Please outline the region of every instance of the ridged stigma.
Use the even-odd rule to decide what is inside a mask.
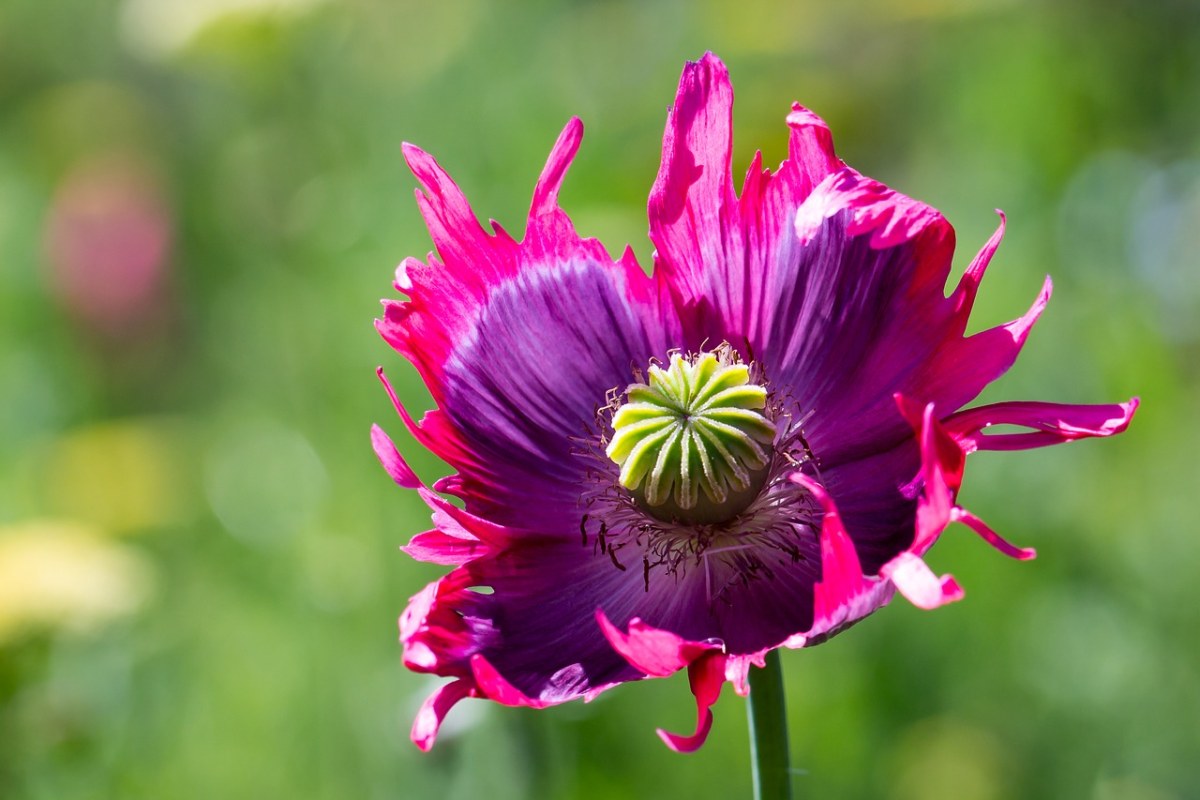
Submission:
[[[648,382],[631,384],[612,419],[613,435],[605,451],[620,467],[619,481],[649,513],[662,519],[696,523],[719,523],[735,517],[753,501],[768,474],[776,428],[763,412],[768,397],[764,387],[751,382],[749,369],[727,345],[689,358],[675,353],[666,369],[656,365],[649,366]]]

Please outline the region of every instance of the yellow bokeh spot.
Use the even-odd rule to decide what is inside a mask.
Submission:
[[[183,510],[183,497],[177,453],[180,449],[177,433],[168,422],[137,420],[98,424],[69,433],[54,444],[45,465],[41,481],[45,492],[46,510],[57,516],[84,521],[104,530],[116,533],[130,532],[175,521]]]
[[[30,631],[49,629],[87,632],[138,610],[150,595],[153,585],[153,575],[149,563],[132,549],[107,538],[91,526],[71,521],[41,520],[0,527],[0,645]]]

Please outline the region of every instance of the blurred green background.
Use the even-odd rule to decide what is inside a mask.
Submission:
[[[505,4],[366,0],[6,0],[0,7],[0,798],[684,798],[750,795],[743,702],[726,690],[709,744],[695,756],[667,752],[653,728],[689,729],[694,713],[684,676],[621,687],[595,702],[535,712],[470,701],[455,709],[434,752],[422,756],[406,739],[414,709],[436,683],[401,668],[394,621],[409,596],[443,571],[396,552],[429,518],[418,498],[395,487],[375,462],[366,434],[376,420],[398,438],[420,474],[432,479],[445,468],[410,445],[372,371],[382,362],[414,411],[430,404],[414,373],[376,336],[371,323],[400,258],[429,250],[398,145],[408,139],[436,153],[484,216],[519,232],[534,180],[563,122],[579,114],[589,131],[562,197],[577,226],[617,251],[628,241],[649,264],[644,200],[657,169],[662,126],[683,61],[711,48],[728,62],[737,91],[735,171],[740,175],[759,146],[770,164],[784,157],[788,103],[799,99],[829,120],[842,157],[862,171],[942,209],[959,230],[959,270],[1007,212],[1011,226],[978,302],[978,328],[1021,314],[1049,272],[1058,291],[1018,365],[983,397],[1108,403],[1140,393],[1145,405],[1126,436],[1039,452],[974,456],[962,502],[1018,543],[1040,549],[1036,562],[1011,563],[959,528],[949,532],[930,559],[966,585],[967,601],[929,614],[900,602],[826,646],[784,654],[797,789],[803,797],[1154,800],[1200,796],[1200,543],[1196,455],[1200,447],[1200,9],[1194,3],[877,0],[840,6],[791,2],[594,2]]]

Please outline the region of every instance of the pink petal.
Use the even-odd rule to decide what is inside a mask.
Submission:
[[[385,470],[399,486],[410,489],[417,489],[423,484],[402,457],[392,441],[378,425],[373,425],[371,429],[371,438],[373,447],[378,458]]]
[[[459,566],[475,559],[488,552],[488,548],[477,538],[454,534],[435,529],[415,535],[408,544],[399,549],[417,561],[453,566]]]
[[[797,210],[794,222],[795,233],[801,245],[809,243],[828,218],[848,209],[851,221],[844,231],[850,237],[871,233],[870,246],[878,250],[893,247],[917,238],[931,228],[949,232],[949,225],[936,209],[900,194],[879,182],[865,177],[847,166],[824,180]]]
[[[726,660],[725,679],[732,684],[736,694],[743,697],[747,696],[749,692],[749,670],[752,665],[761,668],[765,667],[764,655],[766,651],[762,653],[738,656],[734,655],[728,655]]]
[[[821,581],[814,587],[816,598],[814,615],[818,617],[828,617],[860,590],[864,578],[854,547],[841,521],[836,506],[821,485],[800,473],[795,473],[790,479],[812,493],[822,505],[824,512],[821,531],[822,573]]]
[[[616,651],[634,667],[646,674],[655,677],[665,677],[691,664],[711,651],[719,651],[722,646],[719,642],[696,642],[687,640],[671,632],[655,628],[636,618],[630,620],[627,634],[612,624],[602,610],[597,609],[595,616],[605,637]]]
[[[956,493],[961,484],[965,462],[964,455],[955,443],[943,430],[934,416],[934,407],[932,402],[925,407],[919,431],[922,460],[923,491],[918,503],[916,518],[916,531],[911,550],[919,555],[924,554],[932,545],[950,522]]]
[[[438,528],[461,538],[475,538],[489,545],[496,550],[503,549],[515,536],[514,530],[505,526],[496,524],[460,508],[439,495],[422,487],[417,491],[434,512],[433,519]]]
[[[818,115],[798,103],[793,103],[791,112],[785,119],[791,131],[788,148],[788,162],[780,171],[781,176],[790,169],[795,171],[796,175],[793,179],[798,184],[796,194],[801,198],[806,195],[827,176],[843,166],[841,160],[836,156],[831,133],[825,121]]]
[[[504,705],[543,708],[553,704],[539,699],[530,697],[515,687],[500,674],[483,655],[477,653],[470,658],[471,669],[480,693],[487,698]]]
[[[1006,222],[1005,214],[997,209],[996,213],[1000,216],[1000,223],[997,229],[973,259],[964,273],[952,297],[956,307],[956,313],[963,322],[963,330],[958,331],[959,336],[964,332],[967,319],[973,307],[984,274],[1003,238]]]
[[[657,733],[666,745],[677,752],[689,753],[694,751],[703,745],[711,729],[713,722],[711,707],[717,700],[725,681],[726,656],[717,652],[712,652],[704,655],[689,665],[688,670],[690,687],[697,704],[697,721],[695,730],[691,735],[685,736],[668,732],[658,728]]]
[[[542,173],[536,185],[529,213],[530,218],[553,213],[558,210],[557,197],[566,173],[580,146],[583,134],[583,125],[580,119],[572,118],[563,130],[551,151]]]
[[[661,233],[677,248],[691,249],[697,246],[714,257],[720,242],[722,208],[732,208],[736,201],[731,172],[733,92],[726,67],[714,56],[708,52],[700,61],[686,63],[664,133],[662,163],[649,198],[649,218],[662,224]]]
[[[1003,402],[960,411],[946,418],[943,425],[968,453],[978,450],[1020,450],[1052,445],[1090,437],[1106,437],[1125,431],[1138,407],[1140,401],[1136,397],[1125,403],[1101,405],[1077,405],[1040,402]],[[990,426],[1004,424],[1032,428],[1032,433],[983,433]]]
[[[959,600],[964,596],[963,591],[953,577],[948,575],[938,577],[930,569],[923,559],[908,550],[900,554],[881,569],[881,575],[891,581],[906,599],[919,608],[930,610],[945,604]]]
[[[1036,557],[1036,550],[1032,548],[1023,548],[1013,545],[998,534],[980,519],[961,507],[956,507],[951,514],[953,521],[961,522],[969,527],[994,548],[1012,558],[1019,560],[1028,560]]]
[[[381,366],[375,370],[396,411],[407,429],[420,444],[443,460],[454,463],[465,460],[467,451],[458,433],[446,423],[443,415],[435,409],[426,413],[419,424],[415,421],[401,402]]]
[[[845,528],[833,500],[821,485],[800,473],[793,473],[791,480],[807,489],[822,505],[824,512],[820,536],[821,546],[821,580],[814,585],[814,607],[813,622],[807,638],[814,643],[885,605],[890,598],[890,589],[884,582],[863,575],[853,542]]]
[[[656,248],[656,275],[685,320],[685,338],[695,338],[695,347],[706,337],[716,336],[740,343],[745,337],[758,338],[771,326],[775,307],[772,284],[775,260],[792,247],[791,222],[796,209],[819,181],[842,164],[835,156],[828,128],[818,116],[796,104],[787,120],[791,129],[788,158],[774,175],[762,168],[761,155],[756,155],[746,175],[740,201],[735,191],[731,169],[733,92],[725,66],[709,52],[698,62],[686,64],[665,128],[661,167],[649,197],[650,237]]]
[[[460,568],[431,583],[411,599],[399,620],[400,638],[405,666],[415,671],[464,677],[468,674],[467,659],[477,649],[480,633],[466,617],[464,611],[469,611],[474,603],[479,602],[479,596],[468,590],[474,581],[467,570]]]
[[[1044,310],[1052,294],[1052,280],[1047,276],[1039,293],[1028,311],[1017,319],[948,344],[938,356],[938,371],[931,376],[932,383],[928,396],[939,399],[939,412],[943,413],[957,408],[975,398],[982,389],[1002,375],[1012,366],[1023,347],[1030,332]],[[966,327],[966,314],[961,314],[957,326]],[[965,291],[962,296],[952,295],[957,298],[956,302],[964,302],[969,293]],[[942,400],[943,396],[948,396],[949,402]]]
[[[458,679],[437,689],[424,701],[415,718],[410,735],[411,740],[421,750],[427,752],[434,745],[438,731],[443,720],[453,706],[466,697],[476,696],[473,683],[468,679]]]

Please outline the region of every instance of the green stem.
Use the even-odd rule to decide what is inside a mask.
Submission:
[[[760,670],[751,668],[749,679],[750,691],[747,704],[749,721],[754,793],[755,800],[790,800],[791,796],[788,739],[787,734],[786,707],[779,654],[776,649],[766,653],[764,669]]]

